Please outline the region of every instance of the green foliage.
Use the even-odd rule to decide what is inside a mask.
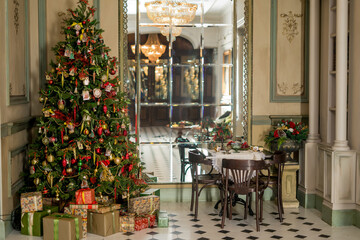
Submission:
[[[113,197],[135,194],[147,186],[141,179],[141,172],[143,168],[138,155],[138,145],[132,140],[136,136],[130,135],[130,121],[127,107],[130,102],[127,98],[125,93],[120,91],[118,78],[116,74],[117,58],[109,56],[110,49],[105,45],[101,34],[103,30],[96,27],[98,22],[90,19],[94,16],[95,8],[88,6],[87,0],[80,0],[76,9],[68,9],[68,14],[63,21],[62,33],[65,37],[65,41],[59,41],[53,49],[56,57],[56,62],[50,61],[51,70],[46,73],[46,87],[40,91],[40,100],[43,104],[43,116],[38,118],[37,123],[39,130],[35,140],[29,147],[29,162],[27,167],[30,171],[23,174],[27,181],[26,189],[36,189],[42,191],[50,196],[56,196],[58,192],[61,199],[68,200],[74,197],[75,191],[83,187],[95,188],[96,193]]]

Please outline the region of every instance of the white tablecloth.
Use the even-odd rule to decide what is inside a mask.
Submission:
[[[236,153],[232,150],[231,149],[230,154],[226,154],[224,151],[216,152],[212,150],[208,152],[212,154],[206,158],[211,159],[212,159],[212,164],[214,168],[215,169],[220,173],[222,173],[222,159],[228,159],[247,160],[264,160],[266,155],[262,152],[255,152],[251,150],[244,151],[240,151]],[[231,175],[230,178],[232,179]]]

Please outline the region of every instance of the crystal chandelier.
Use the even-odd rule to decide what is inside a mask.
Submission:
[[[159,59],[158,58],[162,56],[166,49],[166,45],[161,45],[157,34],[149,34],[148,38],[145,44],[140,46],[141,51],[151,62],[155,62]],[[133,53],[135,54],[135,45],[132,45],[131,48]]]
[[[144,3],[147,11],[147,15],[154,23],[171,25],[168,27],[161,27],[161,33],[165,36],[169,36],[169,29],[171,26],[171,33],[174,37],[181,35],[182,27],[175,27],[172,25],[181,25],[186,24],[190,22],[194,19],[197,8],[197,4],[188,3],[184,0],[156,0],[150,2]]]

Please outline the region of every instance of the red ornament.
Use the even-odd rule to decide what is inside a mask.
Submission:
[[[50,85],[53,84],[53,80],[49,80],[48,82]]]
[[[116,70],[112,69],[110,72],[111,75],[115,75],[116,74]]]
[[[123,136],[127,136],[127,131],[125,129],[123,132]]]
[[[108,109],[106,105],[104,105],[103,108],[104,113],[106,114]]]
[[[56,138],[54,137],[50,137],[49,141],[50,139],[50,142],[54,143],[56,140]]]
[[[104,131],[106,136],[108,136],[112,133],[108,130],[106,130]]]
[[[131,163],[129,166],[129,172],[133,169],[133,165]]]
[[[71,162],[71,164],[76,164],[76,160],[74,159],[72,159]]]
[[[70,30],[70,27],[68,25],[67,29]]]
[[[101,135],[103,131],[103,128],[101,127],[99,127],[97,131],[98,135]]]
[[[90,177],[90,182],[93,184],[97,183],[96,182],[96,177]]]
[[[90,19],[87,19],[88,22],[90,22]]]
[[[103,143],[104,141],[103,137],[102,139],[101,137],[99,140],[100,143]]]
[[[96,151],[97,154],[101,154],[101,149],[99,148],[97,148]]]
[[[125,159],[129,159],[129,154],[127,153],[126,152]]]
[[[66,159],[63,159],[62,162],[62,166],[65,167],[66,167],[67,163]]]
[[[83,24],[86,24],[86,21],[83,21]]]
[[[64,176],[68,175],[66,173],[65,167],[62,172],[62,175]]]

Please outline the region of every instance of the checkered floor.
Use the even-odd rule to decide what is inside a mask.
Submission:
[[[226,219],[224,230],[220,228],[221,218],[218,214],[218,210],[213,209],[215,203],[209,202],[200,202],[199,207],[199,215],[198,220],[194,219],[193,215],[189,210],[189,202],[181,203],[161,203],[161,209],[166,210],[169,214],[169,228],[152,228],[132,233],[118,233],[105,238],[88,233],[88,239],[93,240],[104,239],[108,240],[113,239],[127,239],[146,240],[150,239],[169,240],[202,240],[213,239],[215,240],[222,239],[228,240],[235,239],[333,239],[346,240],[359,239],[360,233],[360,229],[353,226],[345,227],[332,227],[321,220],[320,214],[317,210],[300,208],[298,209],[285,209],[285,214],[283,223],[279,223],[276,206],[272,203],[266,201],[264,205],[264,220],[260,227],[260,232],[256,232],[254,217],[249,216],[247,220],[243,220],[243,206],[235,206],[235,213],[232,220]],[[14,230],[7,239],[11,240],[40,239],[42,238],[25,236]]]

